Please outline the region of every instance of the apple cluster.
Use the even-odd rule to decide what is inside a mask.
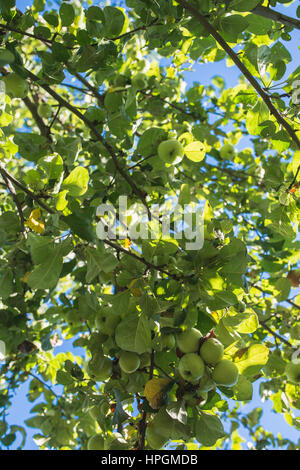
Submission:
[[[224,348],[221,342],[217,338],[213,337],[203,338],[201,333],[196,327],[182,331],[177,337],[177,345],[182,354],[178,366],[179,375],[189,384],[198,386],[191,388],[192,392],[187,393],[183,397],[189,405],[200,404],[207,399],[207,392],[218,386],[231,387],[237,383],[239,374],[237,366],[232,361],[223,358],[224,352]]]

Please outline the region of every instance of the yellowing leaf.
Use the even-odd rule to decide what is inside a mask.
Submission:
[[[196,142],[192,142],[189,144],[184,148],[184,152],[187,158],[195,162],[199,162],[204,159],[206,153],[206,149],[205,144],[199,141],[194,141]]]
[[[156,378],[149,380],[146,384],[144,390],[144,394],[148,401],[150,405],[153,409],[159,409],[162,403],[163,395],[164,391],[166,387],[170,382],[170,380],[165,378]]]
[[[45,230],[45,228],[44,223],[39,220],[41,216],[41,213],[39,208],[35,209],[34,209],[31,213],[28,220],[25,223],[26,227],[27,226],[37,233],[42,234]]]
[[[297,150],[294,154],[292,164],[292,169],[294,174],[296,174],[299,166],[300,166],[300,150]]]

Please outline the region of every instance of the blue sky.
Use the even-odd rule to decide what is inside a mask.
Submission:
[[[243,413],[249,412],[255,407],[259,407],[263,408],[263,417],[261,421],[266,430],[272,431],[275,435],[280,432],[282,436],[289,438],[295,441],[299,440],[300,434],[295,429],[288,425],[283,416],[277,414],[272,411],[272,403],[270,400],[263,403],[261,402],[258,391],[259,381],[254,385],[254,396],[253,400],[242,408]],[[238,78],[240,74],[236,67],[226,67],[226,59],[216,63],[196,64],[193,68],[193,72],[187,72],[185,76],[188,86],[192,85],[194,81],[198,81],[204,85],[209,85],[213,76],[219,75],[225,78],[226,87],[234,87],[238,82]],[[24,421],[30,417],[30,410],[36,403],[29,403],[26,396],[28,392],[28,383],[24,383],[18,391],[13,400],[13,405],[9,410],[8,423],[23,425]],[[292,34],[294,40],[287,42],[283,42],[293,57],[293,61],[287,65],[287,70],[285,78],[299,65],[299,30]],[[72,350],[74,354],[83,355],[82,348],[72,348],[72,340],[70,340],[54,350],[56,354],[63,351]],[[32,435],[39,431],[28,428],[27,431],[28,434],[25,449],[38,449],[32,439]],[[17,0],[16,4],[19,9],[23,11],[32,4],[33,1]],[[289,7],[288,14],[291,16],[296,16],[296,9],[299,3],[295,2]],[[277,5],[275,9],[287,14],[287,8],[283,5]],[[247,439],[248,436],[244,429],[239,429],[240,434]],[[17,448],[20,441],[20,436],[11,448]],[[55,1],[51,4],[55,8]],[[100,6],[105,3],[100,1]],[[52,3],[46,0],[49,5]]]

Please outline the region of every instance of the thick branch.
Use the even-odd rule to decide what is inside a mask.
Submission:
[[[14,202],[17,208],[19,214],[21,226],[21,230],[24,235],[25,238],[27,238],[27,235],[25,227],[25,220],[21,203],[20,202],[16,193],[15,188],[10,180],[6,175],[2,168],[0,166],[0,172],[12,196]]]
[[[255,14],[269,19],[284,25],[294,28],[300,29],[300,20],[295,18],[290,17],[267,7],[260,6],[256,6],[251,12]]]
[[[238,56],[223,38],[197,9],[184,0],[176,0],[180,5],[190,12],[192,16],[197,19],[214,38],[217,42],[228,55],[254,88],[267,106],[271,114],[275,117],[277,121],[288,133],[298,149],[300,149],[300,141],[297,136],[295,131],[274,106],[270,98],[247,68],[241,61]]]

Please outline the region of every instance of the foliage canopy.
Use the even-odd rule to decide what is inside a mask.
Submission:
[[[241,403],[251,403],[254,383],[260,379],[260,395],[298,431],[300,400],[299,380],[287,376],[285,371],[300,347],[300,297],[294,293],[300,282],[297,266],[299,258],[299,105],[300,67],[287,76],[286,67],[293,60],[289,48],[292,30],[300,28],[300,8],[296,18],[280,14],[275,8],[291,1],[229,0],[127,0],[121,7],[90,1],[85,8],[79,0],[60,1],[55,9],[44,0],[35,0],[24,14],[15,7],[15,0],[0,0],[1,125],[0,138],[1,209],[0,222],[0,339],[5,343],[6,355],[0,366],[0,447],[10,448],[19,432],[26,441],[26,427],[6,424],[6,415],[15,391],[28,380],[32,415],[25,425],[37,429],[34,440],[41,449],[149,449],[170,445],[177,449],[241,448],[240,426],[248,429],[254,448],[300,448],[298,443],[264,430],[260,423],[262,409],[256,408],[244,416]],[[126,196],[133,221],[141,203],[150,216],[157,204],[172,212],[173,202],[204,207],[204,246],[198,250],[186,250],[186,238],[150,239],[128,237],[99,239],[95,227],[108,219],[97,214],[97,207],[105,202],[117,207],[119,196]],[[237,87],[227,89],[223,77],[215,76],[208,87],[196,81],[188,87],[183,76],[196,63],[218,62],[227,56],[227,66],[240,68],[241,74]],[[211,378],[211,367],[199,358],[199,348],[207,338],[216,336],[223,346],[213,341],[233,368],[233,386],[216,385]],[[197,358],[197,382],[185,380],[177,367],[183,353],[176,343],[181,332],[193,329],[202,332],[196,349],[186,353]],[[180,142],[175,160],[164,161],[158,154],[158,145],[168,140]],[[72,351],[56,353],[56,347],[68,339],[73,343]],[[84,349],[85,355],[76,354],[76,346]],[[240,376],[235,380],[236,366]]]

